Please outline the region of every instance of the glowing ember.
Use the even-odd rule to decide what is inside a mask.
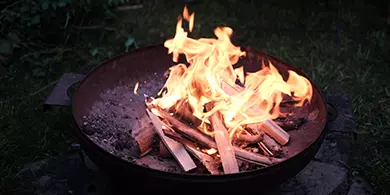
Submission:
[[[299,103],[295,106],[302,106],[305,101],[310,101],[312,96],[312,88],[310,82],[305,78],[292,71],[288,71],[288,78],[286,82],[271,62],[266,67],[263,63],[258,65],[262,67],[258,72],[244,74],[243,67],[234,69],[233,66],[238,62],[239,58],[247,54],[239,48],[232,44],[230,38],[233,32],[232,28],[226,27],[218,27],[213,31],[217,38],[203,38],[197,39],[189,38],[187,33],[182,26],[183,19],[189,22],[189,31],[193,29],[194,13],[190,14],[185,6],[183,13],[183,17],[179,18],[176,28],[176,33],[173,39],[167,40],[164,45],[168,49],[168,53],[173,55],[173,61],[178,63],[178,58],[180,54],[184,54],[189,66],[180,63],[169,68],[169,76],[163,88],[160,92],[161,97],[153,100],[151,103],[163,109],[174,108],[184,102],[189,106],[190,114],[204,122],[196,127],[207,133],[212,133],[206,127],[205,123],[211,123],[208,119],[212,114],[218,111],[222,114],[224,122],[229,132],[230,137],[245,130],[242,125],[257,123],[270,119],[274,119],[280,116],[279,105],[286,94]],[[236,94],[230,94],[223,85],[236,86],[237,79],[243,84],[243,88]],[[205,112],[204,106],[211,101],[215,103],[212,110]],[[255,106],[262,110],[262,112],[257,111],[260,109],[251,109]],[[135,93],[138,86],[136,84]]]
[[[139,93],[137,92],[139,87],[139,83],[138,81],[135,85],[133,92],[133,93],[137,95]]]
[[[212,148],[207,150],[206,149],[206,153],[210,155],[214,154],[218,151],[216,149]]]

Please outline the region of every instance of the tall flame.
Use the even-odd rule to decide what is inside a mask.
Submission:
[[[266,67],[263,63],[258,65],[263,67],[259,71],[252,73],[244,74],[242,67],[234,70],[233,65],[237,63],[240,57],[247,55],[240,48],[232,44],[230,38],[233,32],[232,28],[226,27],[218,27],[213,31],[217,39],[211,38],[206,38],[194,39],[187,36],[189,34],[182,27],[183,19],[189,23],[189,31],[192,30],[194,22],[194,13],[189,14],[187,7],[184,7],[183,18],[179,17],[174,38],[168,40],[163,44],[168,49],[168,53],[173,55],[173,62],[178,62],[178,58],[180,54],[184,54],[190,66],[180,63],[169,68],[169,76],[162,90],[160,91],[161,97],[154,100],[152,103],[162,108],[167,109],[175,106],[178,102],[183,100],[189,104],[193,115],[202,120],[207,122],[207,118],[215,111],[221,112],[224,118],[224,122],[232,135],[242,125],[276,118],[280,116],[279,105],[283,98],[283,94],[291,96],[295,100],[299,102],[297,106],[302,106],[306,100],[310,101],[312,96],[312,88],[310,83],[306,78],[299,75],[293,71],[288,71],[288,78],[286,82],[271,62]],[[237,78],[245,86],[237,93],[231,94],[224,89],[224,85],[235,86]],[[214,101],[214,107],[212,111],[204,112],[204,105],[210,101]],[[254,112],[250,107],[257,106],[261,108],[264,112]]]

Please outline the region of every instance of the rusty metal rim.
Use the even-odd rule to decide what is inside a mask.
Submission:
[[[325,136],[325,131],[326,123],[324,121],[320,135],[309,145],[305,149],[298,153],[279,163],[258,169],[233,174],[211,175],[184,173],[173,173],[149,168],[132,163],[110,153],[96,144],[82,132],[76,121],[74,113],[74,100],[72,97],[72,110],[73,120],[77,127],[76,132],[75,132],[78,139],[80,139],[85,143],[81,143],[81,145],[87,145],[98,150],[102,155],[107,156],[118,163],[122,166],[133,166],[135,171],[153,175],[154,176],[171,179],[176,178],[180,180],[189,179],[193,183],[196,179],[200,182],[204,182],[204,179],[211,180],[214,182],[223,182],[223,179],[235,180],[239,180],[252,177],[263,172],[269,169],[281,167],[299,156],[310,152],[315,146],[315,153],[309,156],[314,156],[323,140]],[[159,47],[163,47],[162,43],[155,45],[151,45],[117,55],[105,61],[91,71],[81,80],[74,93],[75,95],[79,89],[88,78],[88,75],[94,74],[96,72],[105,65],[122,57],[129,53],[134,53]],[[307,75],[283,60],[277,57],[264,53],[252,48],[252,50],[260,54],[263,54],[268,57],[285,65],[294,71],[308,79],[312,85],[313,89],[319,94],[322,103],[326,105],[325,99],[323,94]],[[325,106],[325,113],[327,113],[327,107]],[[327,122],[327,115],[325,114],[325,120]],[[307,165],[310,160],[303,166],[303,167]],[[240,47],[244,49],[248,47]]]

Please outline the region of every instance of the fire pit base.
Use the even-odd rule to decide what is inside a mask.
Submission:
[[[372,189],[359,177],[348,177],[348,159],[350,148],[356,134],[355,124],[353,120],[352,110],[346,97],[340,97],[328,96],[327,101],[336,107],[337,116],[334,120],[327,123],[327,130],[328,132],[320,149],[313,160],[299,173],[295,176],[279,185],[268,189],[266,194],[339,194],[368,194],[373,193]],[[125,186],[129,194],[143,191],[143,187],[146,189],[153,189],[158,185],[162,186],[165,184],[160,183],[144,182],[141,186],[131,181],[121,181],[116,178],[111,179],[101,172],[85,154],[82,150],[78,149],[67,155],[54,159],[45,159],[41,161],[26,165],[20,172],[21,188],[28,194],[122,194]],[[254,185],[248,185],[248,189],[252,189],[255,192],[264,192],[264,189],[259,189]],[[138,179],[134,177],[134,182]]]

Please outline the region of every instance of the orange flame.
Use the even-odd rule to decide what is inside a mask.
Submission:
[[[180,54],[184,54],[189,65],[182,64],[178,64],[169,68],[170,73],[168,78],[160,93],[161,97],[153,100],[152,103],[164,109],[167,109],[173,106],[180,100],[186,100],[192,110],[192,114],[200,119],[204,122],[208,123],[207,118],[213,113],[218,111],[222,114],[230,136],[236,133],[242,132],[242,125],[259,122],[269,119],[274,119],[281,115],[279,105],[283,98],[283,95],[288,95],[300,103],[296,106],[302,106],[306,100],[310,102],[312,95],[312,88],[310,82],[304,77],[299,75],[293,71],[288,71],[288,78],[286,82],[271,62],[268,66],[261,64],[263,68],[257,72],[245,74],[243,68],[234,69],[233,65],[237,63],[239,58],[246,55],[240,48],[232,44],[230,38],[233,32],[232,28],[226,27],[218,27],[213,31],[217,39],[211,38],[206,38],[194,39],[187,36],[189,34],[182,28],[182,18],[179,17],[174,38],[168,40],[163,44],[168,50],[168,54],[172,54],[172,58],[174,62],[178,62],[178,58]],[[189,22],[189,31],[193,29],[194,13],[189,14],[187,7],[184,7],[183,14],[184,19]],[[210,101],[214,101],[214,107],[212,111],[204,112],[204,105]],[[237,79],[244,84],[243,88],[237,87],[235,83]],[[238,90],[234,93],[226,89],[227,86],[232,86]],[[251,109],[255,106],[259,107],[263,112],[259,113],[257,109]],[[207,129],[202,130],[209,133]]]

